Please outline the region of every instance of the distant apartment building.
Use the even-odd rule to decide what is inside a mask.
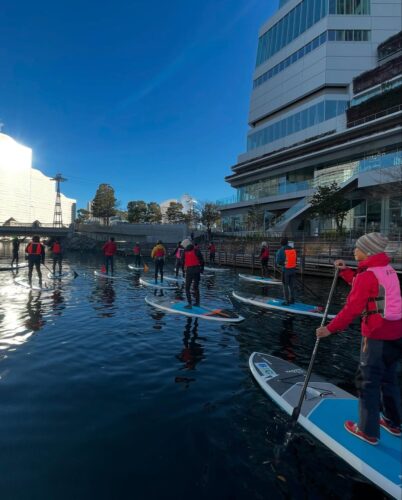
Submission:
[[[346,223],[347,227],[356,231],[381,230],[390,233],[402,232],[402,195],[395,187],[401,180],[402,158],[402,11],[401,0],[286,0],[281,0],[278,11],[263,25],[260,31],[248,122],[247,150],[241,154],[226,180],[237,191],[232,198],[219,201],[224,230],[231,232],[247,231],[248,215],[252,209],[263,212],[263,227],[267,232],[312,235],[331,227],[332,221],[321,221],[311,218],[309,200],[317,187],[336,182],[350,203],[350,209]]]
[[[56,196],[56,189],[55,182],[38,170],[32,167],[32,150],[18,143],[8,135],[0,133],[0,224],[4,224],[11,219],[15,223],[31,223],[38,221],[43,224],[53,224]],[[62,224],[69,224],[75,220],[76,200],[68,198],[61,193]]]

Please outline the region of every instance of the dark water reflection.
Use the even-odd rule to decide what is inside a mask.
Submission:
[[[382,499],[382,494],[362,477],[301,429],[297,428],[296,436],[279,463],[274,462],[274,453],[282,438],[288,418],[255,384],[248,367],[248,357],[254,350],[270,353],[307,367],[315,340],[314,331],[319,319],[264,312],[257,309],[235,305],[248,319],[237,327],[166,314],[148,307],[143,300],[148,291],[139,285],[138,275],[130,273],[121,259],[116,266],[120,279],[106,280],[94,277],[93,270],[100,268],[100,260],[72,255],[68,261],[80,276],[73,281],[51,283],[49,292],[33,292],[14,284],[11,273],[0,273],[0,499],[175,498],[173,499],[360,498],[363,494]],[[358,359],[360,330],[355,326],[344,334],[320,342],[315,371],[350,390]],[[202,283],[203,302],[227,301],[233,287],[258,293],[258,287],[246,286],[231,272],[215,276]],[[314,303],[311,291],[326,298],[331,280],[308,278],[309,291],[300,289],[298,298]],[[340,304],[347,292],[346,286],[339,285],[334,302]],[[278,290],[265,289],[266,293],[279,294]]]

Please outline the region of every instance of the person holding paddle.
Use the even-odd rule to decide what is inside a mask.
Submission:
[[[36,235],[32,237],[32,241],[26,246],[25,251],[27,255],[28,265],[28,281],[30,286],[32,287],[32,277],[33,269],[35,266],[39,281],[39,287],[42,288],[42,275],[40,267],[45,261],[45,249],[44,245],[40,243],[40,238]]]
[[[295,281],[296,277],[297,255],[296,250],[288,244],[288,237],[283,237],[280,242],[281,246],[276,255],[276,263],[278,266],[282,266],[282,278],[284,297],[284,305],[289,305],[295,303]]]
[[[161,279],[161,284],[163,281],[163,271],[166,253],[166,249],[163,245],[161,240],[158,240],[157,243],[152,250],[151,254],[151,258],[154,260],[155,268],[155,283],[157,283],[158,275],[158,273],[160,273]]]
[[[402,350],[402,301],[399,281],[396,272],[390,265],[390,259],[385,252],[389,240],[380,233],[375,232],[364,235],[357,240],[354,256],[358,264],[357,271],[348,268],[343,260],[338,260],[334,263],[340,270],[340,276],[353,287],[347,298],[345,306],[328,325],[319,327],[316,331],[317,338],[322,338],[345,329],[357,317],[361,315],[361,331],[362,337],[359,368],[356,377],[356,383],[359,394],[359,422],[347,421],[344,424],[345,429],[355,436],[372,445],[378,444],[380,436],[380,427],[396,437],[401,437],[401,401],[397,378],[397,369]]]
[[[182,256],[185,272],[185,290],[188,304],[184,307],[187,309],[192,309],[191,286],[193,283],[193,290],[195,297],[195,306],[200,306],[200,295],[199,288],[200,276],[204,269],[204,260],[202,254],[198,248],[197,250],[189,239],[182,240],[182,247],[184,248],[183,257]]]

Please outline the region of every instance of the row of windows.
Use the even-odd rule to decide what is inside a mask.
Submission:
[[[370,8],[369,0],[303,0],[293,9],[266,32],[259,39],[256,65],[258,66],[267,60],[284,47],[328,14],[344,14],[365,15],[369,14]]]
[[[253,82],[253,89],[261,85],[266,81],[272,78],[277,74],[285,69],[290,65],[296,62],[315,49],[329,40],[332,41],[370,41],[370,31],[366,30],[330,30],[323,33],[279,63],[264,73]]]
[[[344,113],[348,105],[348,101],[328,100],[323,101],[268,126],[263,129],[248,136],[247,143],[247,151],[249,151],[300,131]]]
[[[398,88],[402,86],[402,76],[389,81],[385,82],[366,92],[358,96],[353,98],[351,102],[351,106],[355,106],[364,102],[372,98],[372,97],[386,93],[393,89]]]

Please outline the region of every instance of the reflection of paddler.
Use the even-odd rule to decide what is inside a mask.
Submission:
[[[181,352],[176,358],[183,362],[186,370],[194,370],[197,364],[203,357],[203,346],[197,342],[198,338],[198,318],[194,318],[194,325],[192,318],[188,318],[186,324],[183,337],[183,341],[184,347]]]
[[[29,295],[27,305],[27,309],[28,317],[25,322],[26,327],[31,330],[36,331],[40,329],[44,324],[43,317],[41,309],[42,305],[42,301],[40,299],[41,293],[34,295],[32,291],[29,291]]]
[[[35,266],[39,281],[39,287],[42,288],[42,275],[40,267],[45,261],[45,248],[40,242],[39,236],[33,236],[32,240],[26,247],[25,251],[28,256],[28,281],[30,286],[32,286],[32,277],[33,269]]]

